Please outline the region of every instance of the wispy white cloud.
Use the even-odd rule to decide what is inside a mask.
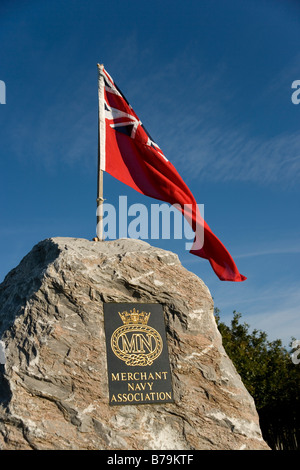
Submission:
[[[280,339],[285,347],[289,347],[292,337],[300,340],[300,333],[299,314],[300,316],[299,306],[295,304],[295,298],[293,303],[287,303],[274,309],[262,309],[259,314],[252,315],[247,318],[252,325],[258,330],[267,332],[268,340],[273,341],[276,339]],[[297,300],[299,301],[299,296]]]
[[[241,323],[246,322],[249,326],[249,331],[257,330],[266,332],[269,342],[278,339],[282,340],[284,346],[288,347],[292,336],[300,340],[300,324],[299,320],[300,312],[300,293],[298,284],[288,285],[282,285],[279,283],[274,283],[270,286],[261,288],[257,286],[246,287],[237,293],[237,289],[224,288],[216,289],[215,296],[215,303],[216,307],[220,308],[222,321],[229,325],[233,317],[233,309],[242,313]]]
[[[253,251],[241,254],[236,255],[234,259],[249,258],[263,256],[276,255],[295,254],[299,254],[300,252],[300,246],[292,246],[286,245],[288,246],[282,246],[263,250],[259,251]]]
[[[264,93],[274,97],[274,94],[282,93],[288,90],[291,96],[293,90],[291,90],[291,85],[294,80],[299,79],[299,72],[300,54],[297,54],[287,63],[285,67],[278,71],[275,75],[271,77],[270,81],[266,85],[266,89],[265,87]]]
[[[233,181],[258,183],[266,185],[279,183],[283,186],[298,184],[300,175],[300,135],[298,131],[287,131],[283,122],[282,130],[276,134],[251,131],[252,122],[246,120],[247,113],[239,118],[231,109],[233,103],[238,102],[240,98],[232,83],[226,79],[227,75],[226,64],[217,64],[215,70],[201,70],[201,63],[194,64],[194,69],[188,67],[188,58],[181,56],[180,65],[177,60],[157,71],[150,81],[150,87],[151,103],[145,105],[145,116],[153,115],[151,123],[155,137],[168,157],[185,177],[202,181],[225,182]],[[280,83],[281,97],[283,93],[285,102],[294,110],[290,101],[289,92],[291,76],[297,77],[295,61],[283,70],[278,70],[278,79],[268,83],[253,96],[258,108],[264,109],[276,84]],[[187,74],[181,75],[182,87],[178,81],[172,80],[168,88],[168,77],[173,77],[180,70],[188,70]],[[147,91],[146,84],[140,87]]]
[[[299,183],[300,173],[300,133],[283,134],[270,138],[264,139],[260,137],[248,136],[243,129],[237,130],[230,130],[218,127],[207,127],[198,131],[196,135],[192,135],[188,146],[181,145],[182,152],[188,162],[184,170],[189,179],[197,178],[208,181],[227,181],[252,182],[262,184],[268,184],[279,183],[283,185]],[[177,151],[176,161],[180,158]]]

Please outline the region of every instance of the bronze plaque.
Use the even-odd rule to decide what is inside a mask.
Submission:
[[[104,303],[104,314],[107,356],[109,392],[109,405],[129,405],[174,402],[164,319],[162,306],[158,304],[146,303]]]

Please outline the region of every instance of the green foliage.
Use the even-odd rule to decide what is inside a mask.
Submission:
[[[292,362],[290,353],[282,344],[281,340],[268,341],[266,333],[255,329],[250,333],[248,323],[240,323],[242,315],[234,310],[230,327],[221,321],[219,309],[215,309],[215,315],[219,330],[222,336],[224,348],[234,364],[245,386],[254,399],[260,418],[262,430],[265,438],[272,448],[295,448],[300,431],[299,421],[300,417],[300,365]]]
[[[240,324],[241,313],[234,311],[230,327],[220,321],[219,309],[215,309],[215,314],[219,330],[223,339],[223,345],[229,357],[230,357],[242,379],[244,384],[255,401],[258,410],[268,404],[275,403],[279,400],[285,400],[290,398],[290,387],[295,388],[295,383],[300,377],[298,368],[292,363],[290,355],[286,349],[282,346],[281,340],[276,340],[271,342],[267,341],[267,333],[254,329],[250,334],[248,323]]]

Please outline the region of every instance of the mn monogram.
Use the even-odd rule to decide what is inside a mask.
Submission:
[[[111,347],[115,355],[123,361],[129,366],[150,366],[157,357],[161,354],[163,347],[162,339],[159,333],[153,328],[147,325],[151,313],[140,312],[134,308],[129,312],[125,311],[121,313],[118,312],[123,322],[123,326],[119,327],[113,334],[111,338]]]
[[[139,404],[165,402],[174,402],[173,395],[164,320],[162,306],[158,304],[130,304],[106,303],[104,307],[104,311],[109,387],[109,405]]]

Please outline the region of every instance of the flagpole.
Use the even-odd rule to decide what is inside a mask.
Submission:
[[[105,124],[104,91],[104,79],[102,73],[104,66],[97,63],[98,71],[98,167],[97,190],[97,220],[96,233],[98,241],[103,241],[103,201],[104,203],[103,194],[103,170],[105,170]]]

